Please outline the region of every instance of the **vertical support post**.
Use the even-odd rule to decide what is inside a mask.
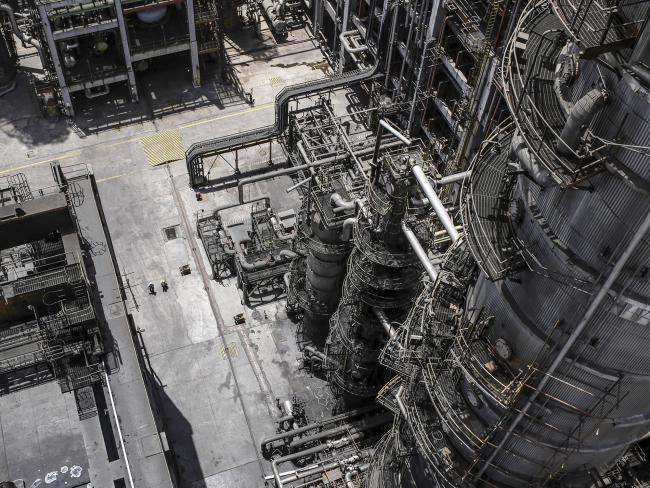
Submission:
[[[334,34],[337,39],[339,34],[348,30],[349,16],[349,0],[344,0],[344,10],[343,15],[340,32]],[[339,59],[338,73],[342,75],[345,62],[345,50],[342,42],[341,41]]]
[[[313,0],[313,32],[314,36],[317,36],[320,26],[322,16],[323,0]]]
[[[238,149],[236,149],[235,152],[235,172],[236,174],[240,174],[239,165],[238,153]]]
[[[268,163],[270,167],[271,166],[273,165],[272,158],[272,140],[269,140],[269,159]]]
[[[127,71],[127,75],[132,101],[137,101],[139,97],[138,96],[137,86],[133,69],[128,37],[127,28],[124,18],[121,0],[114,0],[114,7],[122,45],[124,61]]]
[[[200,72],[197,37],[196,32],[196,27],[194,5],[194,0],[186,0],[186,6],[188,27],[190,43],[190,49],[191,67],[194,87],[199,87],[201,83],[200,76]]]
[[[62,69],[61,62],[56,43],[53,37],[51,25],[49,21],[47,7],[43,4],[39,4],[38,7],[39,16],[43,25],[46,38],[57,78],[64,107],[63,111],[65,115],[72,116],[74,115],[70,93]]]

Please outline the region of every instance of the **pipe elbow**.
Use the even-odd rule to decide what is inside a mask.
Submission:
[[[594,88],[584,95],[573,107],[557,141],[558,151],[565,156],[569,156],[577,151],[578,148],[587,126],[593,119],[596,114],[605,104],[608,98],[608,92],[604,89],[598,88]]]
[[[346,219],[343,223],[341,232],[339,236],[339,239],[344,242],[348,242],[351,239],[354,225],[358,222],[357,218],[353,217]]]
[[[351,210],[355,209],[357,203],[353,200],[348,200],[344,198],[338,193],[333,193],[330,197],[329,201],[335,213]]]
[[[510,159],[519,163],[520,167],[539,185],[543,187],[547,186],[553,181],[548,170],[539,163],[535,157],[531,154],[525,141],[518,130],[514,132],[510,146]]]

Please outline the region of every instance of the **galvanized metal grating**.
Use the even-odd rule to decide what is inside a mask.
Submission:
[[[141,140],[145,154],[150,165],[155,166],[169,162],[185,159],[185,152],[180,133],[178,130],[170,130],[143,137]]]

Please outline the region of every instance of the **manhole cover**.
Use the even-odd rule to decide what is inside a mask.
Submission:
[[[175,226],[171,226],[164,228],[163,227],[163,232],[165,239],[169,241],[172,240],[177,239],[179,236],[179,225],[173,225]]]

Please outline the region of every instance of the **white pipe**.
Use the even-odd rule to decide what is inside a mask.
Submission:
[[[329,202],[333,209],[333,212],[336,213],[347,210],[352,210],[356,208],[356,202],[353,200],[347,200],[342,197],[339,193],[333,193],[330,197]]]
[[[525,416],[537,397],[542,391],[550,379],[563,361],[574,344],[597,311],[600,304],[607,295],[629,259],[650,228],[650,213],[648,213],[624,251],[619,258],[611,272],[589,305],[582,318],[576,326],[570,336],[564,343],[560,351],[549,368],[543,375],[539,383],[525,403],[499,443],[494,449],[482,466],[476,477],[478,481],[513,433],[518,425]]]
[[[346,483],[346,488],[357,488],[357,485],[354,480],[354,477],[367,470],[370,465],[367,463],[355,468],[353,468],[347,471],[344,478]]]
[[[441,186],[451,184],[462,181],[470,176],[471,176],[471,169],[466,171],[457,173],[450,175],[445,176],[439,179],[435,180],[436,185],[440,185]]]
[[[373,308],[373,312],[390,338],[394,338],[397,334],[397,332],[390,322],[387,316],[383,310],[377,308]]]
[[[425,270],[434,283],[438,277],[438,273],[433,266],[426,252],[421,245],[416,236],[408,226],[405,221],[402,221],[402,230]]]
[[[347,41],[347,38],[352,35],[356,35],[359,34],[358,30],[352,30],[348,31],[340,32],[339,38],[345,51],[350,54],[362,52],[368,50],[368,46],[366,45],[355,48],[351,47]]]
[[[421,167],[420,165],[414,165],[412,168],[412,172],[433,208],[437,216],[453,242],[456,242],[459,238],[459,234],[456,229],[451,218]]]
[[[352,233],[353,226],[357,223],[358,219],[354,217],[351,217],[346,219],[343,223],[341,232],[339,236],[339,240],[346,242],[350,240]]]
[[[404,136],[400,131],[393,127],[393,126],[383,119],[378,122],[381,126],[390,132],[406,145],[410,145],[412,144],[412,140]]]
[[[112,390],[110,384],[110,380],[105,370],[104,374],[108,392],[113,414],[115,422],[117,429],[118,435],[124,456],[124,461],[127,472],[127,474],[131,488],[135,488],[130,467],[121,429],[119,420],[113,397]]]

